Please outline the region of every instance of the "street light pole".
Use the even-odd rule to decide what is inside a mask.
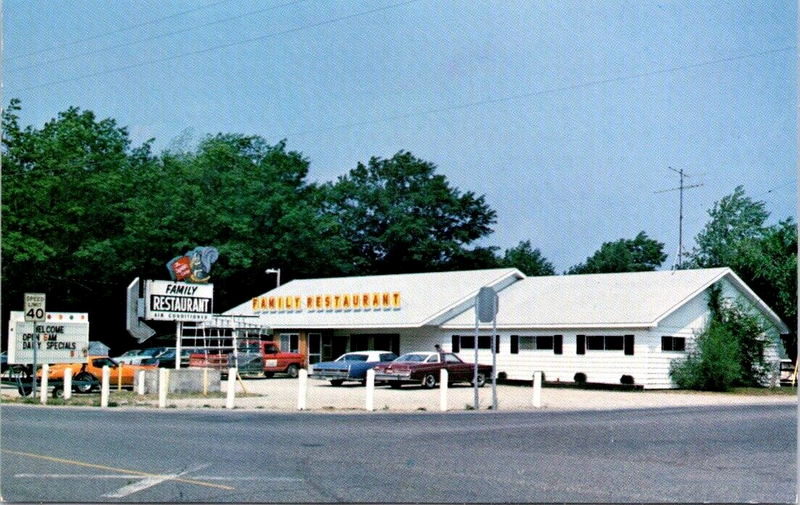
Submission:
[[[267,274],[274,273],[277,275],[276,284],[276,288],[280,286],[281,285],[280,280],[280,275],[281,269],[276,269],[270,268],[265,270],[266,275]]]

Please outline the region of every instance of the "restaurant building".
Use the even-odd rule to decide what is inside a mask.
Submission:
[[[400,353],[432,350],[436,344],[470,362],[474,361],[475,321],[474,300],[481,287],[493,287],[499,295],[495,342],[498,374],[509,379],[530,380],[534,371],[542,371],[548,382],[574,382],[576,374],[583,374],[588,382],[619,384],[625,375],[644,388],[674,388],[668,374],[671,360],[685,356],[709,321],[708,290],[719,284],[724,298],[741,302],[751,310],[762,315],[769,326],[767,357],[776,367],[782,351],[779,336],[789,331],[784,322],[729,268],[708,269],[626,273],[528,277],[516,269],[501,269],[294,280],[226,311],[225,316],[244,316],[266,328],[281,342],[281,349],[305,353],[308,364],[333,359],[347,351],[378,349]],[[491,364],[492,323],[481,323],[478,341],[478,361]]]

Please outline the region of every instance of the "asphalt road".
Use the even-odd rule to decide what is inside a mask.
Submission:
[[[503,412],[330,414],[227,411],[131,410],[3,405],[0,411],[2,434],[2,500],[13,502],[396,502],[749,502],[795,502],[796,485],[796,406],[693,407],[591,412]]]

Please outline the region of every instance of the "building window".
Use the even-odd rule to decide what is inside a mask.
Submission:
[[[544,336],[526,336],[512,335],[510,345],[511,354],[518,354],[520,350],[552,350],[554,354],[563,354],[563,339],[562,335]]]
[[[586,349],[594,351],[622,351],[624,348],[624,340],[623,336],[602,336],[590,335],[586,337]]]
[[[467,335],[453,335],[453,344],[452,348],[453,352],[461,352],[461,350],[474,350],[474,335],[465,336]],[[491,336],[482,336],[484,335],[478,337],[478,348],[491,350]],[[496,352],[499,352],[499,335],[495,335],[495,340]]]
[[[661,336],[661,351],[685,351],[685,337]]]
[[[280,334],[280,347],[283,352],[288,352],[297,353],[299,344],[299,334]]]
[[[554,336],[519,336],[519,350],[553,350],[553,344]]]
[[[595,351],[620,351],[624,350],[624,340],[623,336],[605,336],[589,335],[585,337],[586,344],[585,345],[586,350]]]

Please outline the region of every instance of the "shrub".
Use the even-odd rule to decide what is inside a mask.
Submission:
[[[585,373],[579,372],[574,375],[574,382],[578,384],[583,385],[587,382],[587,377]]]
[[[695,350],[689,353],[685,359],[672,361],[670,368],[670,376],[680,388],[719,391],[726,391],[736,384],[740,380],[742,373],[739,356],[739,348],[736,338],[724,324],[713,318],[708,328],[697,337]]]
[[[718,284],[710,288],[708,296],[708,305],[711,315],[711,319],[708,328],[697,337],[696,348],[683,359],[672,361],[669,374],[679,387],[693,389],[724,391],[733,386],[760,386],[766,383],[771,371],[764,355],[765,348],[769,345],[767,326],[763,318],[754,314],[741,304],[737,303],[732,304],[723,298]]]
[[[634,378],[630,375],[622,375],[620,379],[620,383],[623,385],[634,385],[635,383]]]

